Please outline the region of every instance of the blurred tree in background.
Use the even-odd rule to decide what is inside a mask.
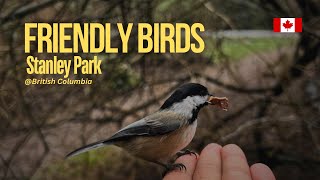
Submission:
[[[200,124],[195,138],[189,147],[199,151],[208,143],[215,142],[222,144],[235,143],[240,145],[248,156],[250,162],[263,162],[272,168],[278,179],[315,179],[320,176],[320,120],[320,80],[319,41],[320,4],[315,0],[298,0],[290,1],[278,0],[229,1],[215,0],[163,0],[138,0],[134,1],[114,0],[10,0],[0,0],[0,64],[0,141],[0,178],[5,179],[143,179],[160,179],[161,168],[134,158],[114,147],[109,147],[81,155],[72,159],[64,160],[65,154],[82,145],[106,138],[122,127],[156,110],[176,87],[187,82],[199,82],[205,85],[218,96],[228,96],[232,108],[226,113],[216,110],[205,109],[199,115]],[[103,75],[74,75],[70,78],[87,77],[93,79],[93,85],[44,85],[24,86],[25,77],[33,77],[25,73],[24,22],[88,22],[111,23],[168,22],[203,23],[207,31],[202,35],[206,42],[206,51],[200,54],[189,53],[181,54],[137,54],[136,47],[137,31],[131,32],[129,54],[97,54],[103,61]],[[216,32],[226,32],[238,30],[272,30],[272,17],[303,17],[303,33],[292,35],[272,36],[255,36],[255,31],[246,31],[247,38],[235,32],[235,37],[221,36]],[[114,47],[120,47],[121,40],[117,34],[111,37]],[[29,54],[45,59],[53,56],[34,51]],[[36,78],[60,78],[59,76],[37,75]],[[70,58],[75,54],[58,54],[62,58]],[[94,54],[79,54],[84,58],[90,58]]]

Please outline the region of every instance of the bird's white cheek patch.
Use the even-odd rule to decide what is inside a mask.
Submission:
[[[170,109],[175,112],[183,115],[189,118],[192,117],[192,111],[198,107],[200,105],[205,103],[207,99],[207,96],[189,96],[181,102],[175,103]]]

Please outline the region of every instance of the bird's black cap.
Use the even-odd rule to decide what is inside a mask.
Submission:
[[[194,83],[189,83],[185,84],[176,89],[173,93],[164,103],[161,107],[160,109],[165,109],[171,106],[175,103],[180,102],[189,96],[195,96],[197,95],[202,96],[209,95],[209,93],[206,87],[200,84]]]

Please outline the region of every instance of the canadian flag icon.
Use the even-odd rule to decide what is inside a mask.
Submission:
[[[273,18],[273,28],[274,32],[284,32],[291,33],[298,32],[302,32],[302,18]]]

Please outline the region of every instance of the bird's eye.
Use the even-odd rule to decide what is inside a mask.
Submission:
[[[203,90],[199,92],[201,93],[199,94],[203,95],[207,95],[207,92],[204,90]]]

